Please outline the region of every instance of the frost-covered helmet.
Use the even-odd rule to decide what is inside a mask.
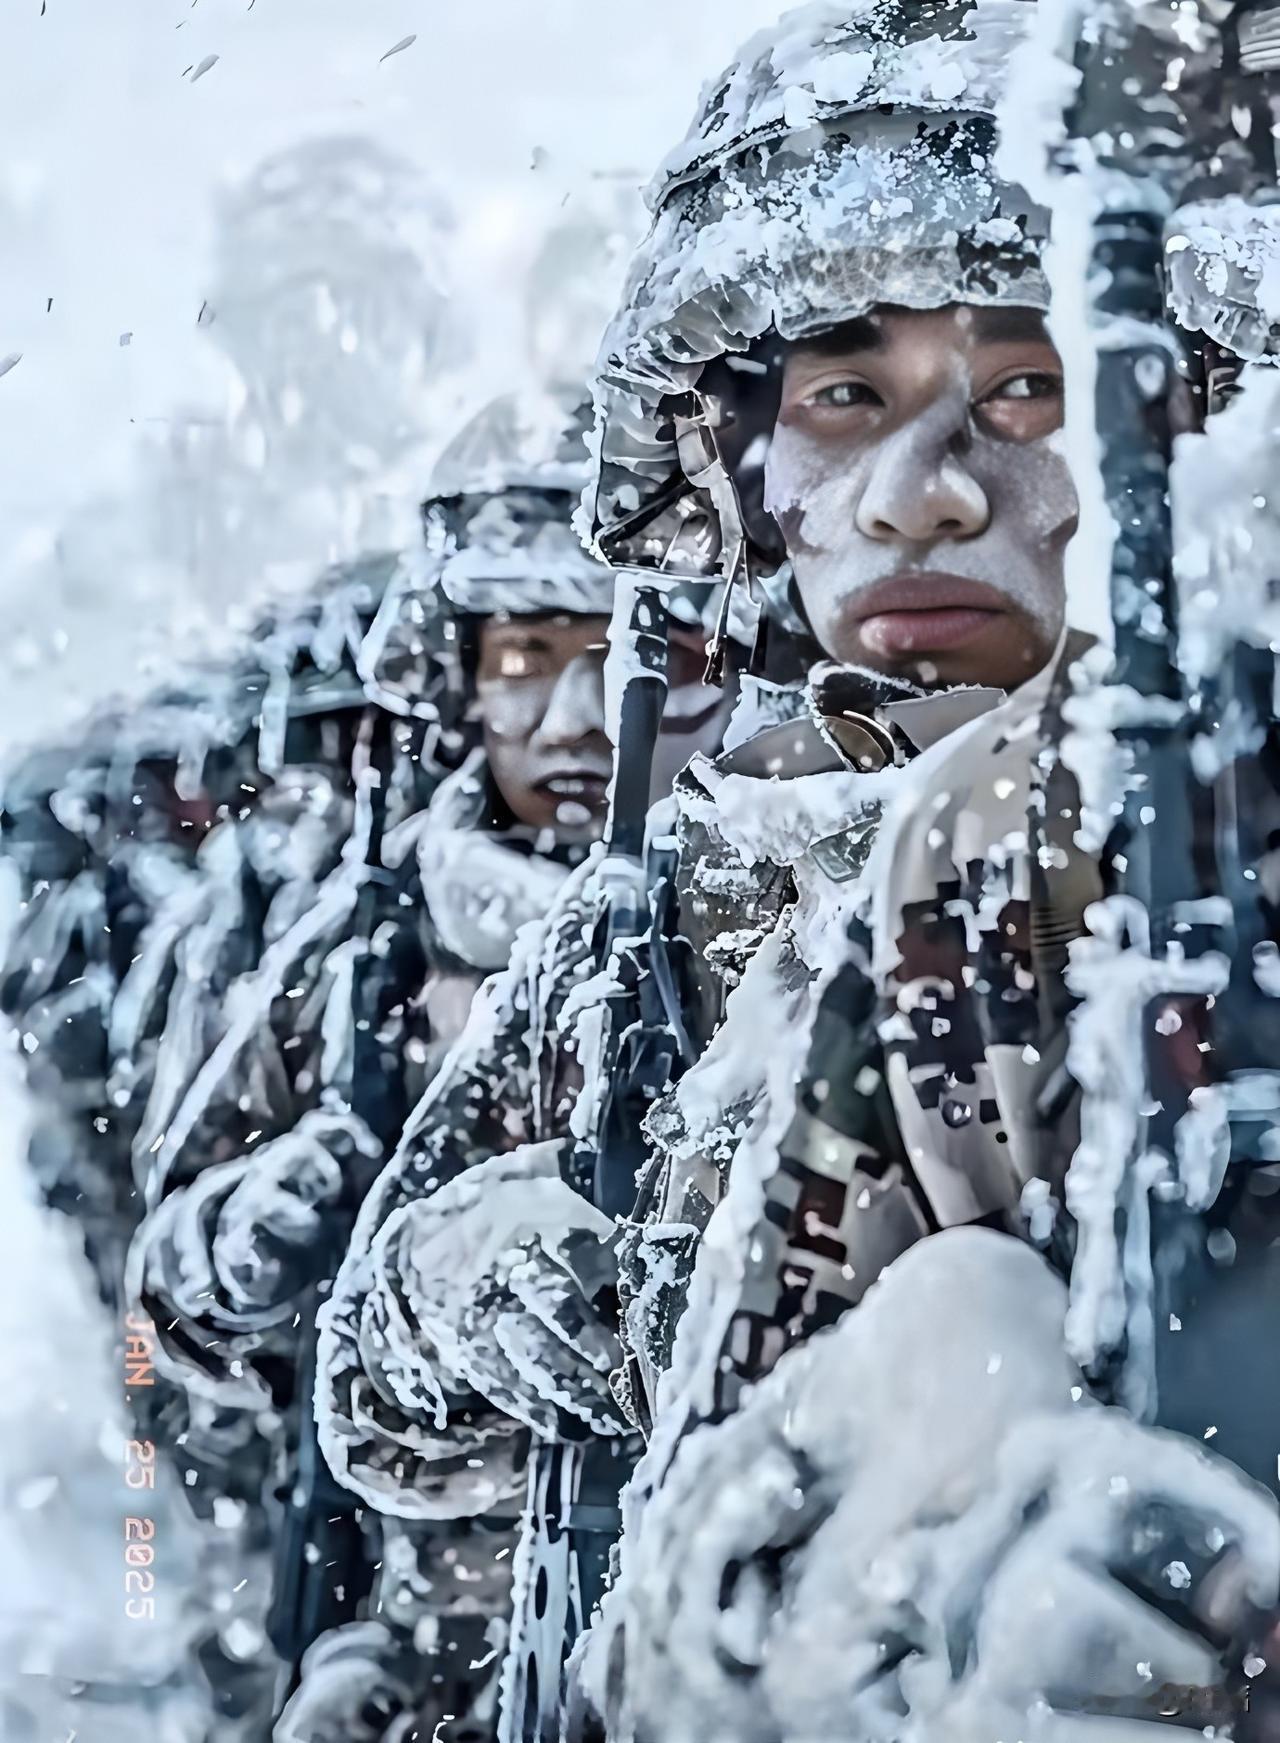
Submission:
[[[550,613],[609,614],[613,605],[613,572],[585,549],[571,522],[589,474],[585,436],[590,408],[569,408],[556,398],[519,399],[506,395],[487,406],[454,439],[439,461],[423,513],[429,565],[453,614],[470,618],[496,614],[523,615]]]
[[[765,594],[785,621],[785,551],[778,528],[763,507],[763,469],[776,410],[781,346],[841,325],[884,303],[925,310],[956,302],[1047,308],[1048,287],[1039,262],[1048,219],[1023,191],[996,180],[994,114],[1008,63],[1032,12],[1028,0],[819,0],[751,39],[727,71],[707,88],[689,137],[666,161],[649,191],[653,225],[632,266],[622,306],[605,336],[596,381],[598,471],[587,505],[595,544],[613,563],[779,579]]]

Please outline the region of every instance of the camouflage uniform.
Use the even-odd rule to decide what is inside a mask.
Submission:
[[[1280,1585],[1280,1534],[1272,1500],[1223,1459],[1090,1404],[1113,1396],[1114,1373],[1074,1369],[1061,1330],[1070,1299],[1052,1273],[1071,1278],[1092,1206],[1068,1173],[1081,1151],[1080,1049],[1098,1044],[1074,1025],[1089,951],[1108,947],[1099,860],[1080,845],[1081,796],[1060,752],[1081,642],[1070,638],[1050,669],[916,758],[868,859],[840,953],[820,987],[800,1045],[769,1078],[779,1117],[747,1131],[702,1246],[648,1452],[625,1503],[622,1575],[579,1667],[571,1734],[626,1739],[930,1738],[935,1735],[1069,1735],[1071,1723],[1160,1726],[1164,1714],[1228,1725],[1239,1716],[1238,1651]],[[1126,1265],[1125,1227],[1148,1237],[1142,1206],[1151,1184],[1139,1175],[1121,1186],[1114,1261]],[[1042,1377],[1057,1368],[1081,1410],[1040,1415]],[[1053,1589],[1057,1616],[1021,1638],[1019,1610]],[[1071,1518],[1076,1494],[1108,1495],[1108,1519]],[[906,1449],[933,1440],[949,1450],[926,1488],[927,1459]],[[1157,1005],[1199,1032],[1193,994]],[[1079,1568],[1079,1590],[1057,1590],[1056,1556]],[[971,1463],[965,1437],[978,1425],[991,1442]],[[962,1574],[949,1558],[957,1543],[978,1559]],[[1048,1307],[1037,1353],[1029,1330]],[[1186,1069],[1185,1048],[1165,1068]]]
[[[184,1112],[209,1161],[236,1151],[254,1126],[274,1139],[307,1096],[315,1013],[282,998],[226,1063],[241,1070],[237,1095],[215,1077],[205,1096],[199,1072],[227,1034],[223,1026],[236,989],[252,989],[259,956],[311,906],[352,822],[352,745],[400,738],[405,760],[391,806],[438,779],[439,763],[412,761],[414,735],[433,749],[441,730],[424,624],[399,615],[407,579],[396,559],[371,559],[324,577],[307,606],[260,626],[251,652],[195,674],[110,724],[110,755],[99,770],[65,756],[56,786],[42,777],[50,758],[35,759],[7,787],[7,844],[29,872],[31,895],[10,948],[8,1002],[27,1034],[41,1119],[31,1153],[38,1171],[47,1155],[58,1165],[45,1190],[82,1225],[102,1295],[119,1312],[137,1298],[125,1283],[125,1252],[151,1195],[183,1179],[192,1151],[174,1169],[160,1151]],[[274,1669],[263,1639],[273,1451],[280,1427],[270,1389],[255,1393],[186,1385],[194,1361],[219,1371],[203,1337],[169,1311],[159,1323],[181,1353],[174,1363],[161,1348],[155,1385],[131,1389],[135,1433],[154,1442],[203,1525],[208,1591],[237,1592],[230,1606],[210,1614],[199,1656],[213,1694],[216,1734],[269,1725]],[[385,700],[403,679],[435,719],[435,738],[398,697],[401,713],[372,705],[355,665],[375,627],[379,665],[372,684]],[[249,1297],[279,1285],[285,1242],[269,1279],[241,1278]],[[50,849],[70,840],[67,864],[49,865]],[[303,975],[305,962],[285,956],[278,970]],[[349,1122],[338,1142],[369,1144]],[[271,1377],[278,1382],[292,1356],[277,1353]]]
[[[857,1304],[886,1265],[917,1240],[937,1230],[971,1222],[1021,1232],[1024,1189],[1039,1178],[1059,1194],[1073,1143],[1072,1123],[1044,1092],[1061,1085],[1066,1042],[1064,973],[1069,943],[1084,932],[1084,908],[1101,893],[1096,863],[1070,845],[1078,803],[1073,781],[1047,748],[1060,732],[1061,693],[1080,644],[1074,639],[1044,673],[946,739],[912,769],[907,801],[892,816],[848,925],[846,953],[818,998],[796,1103],[765,1189],[719,1368],[717,1409],[726,1409],[788,1349]]]
[[[586,1303],[613,1285],[603,1220],[561,1178],[547,1140],[565,1134],[577,1091],[572,1036],[558,1026],[561,1004],[590,972],[591,900],[583,907],[578,873],[555,900],[535,858],[510,866],[506,901],[524,886],[521,917],[541,921],[521,934],[508,967],[510,936],[491,968],[505,967],[474,1004],[468,1025],[404,1128],[394,1154],[365,1200],[321,1323],[315,1400],[322,1444],[335,1478],[381,1516],[384,1562],[372,1613],[403,1630],[415,1617],[431,1695],[415,1717],[450,1739],[492,1734],[511,1605],[530,1430],[578,1436],[621,1428],[605,1380],[618,1352]],[[454,444],[442,466],[457,487],[443,492],[438,526],[443,591],[463,620],[492,613],[607,612],[612,577],[582,551],[568,524],[569,484],[580,482],[581,462],[575,450],[531,462],[524,457],[531,433],[512,421],[517,409],[502,403]],[[546,1324],[523,1313],[529,1290],[543,1300]],[[517,1247],[527,1253],[517,1280],[507,1274],[506,1259]],[[570,1303],[561,1314],[549,1302],[567,1282]],[[424,867],[440,837],[423,834]],[[525,1219],[526,1197],[534,1208],[532,1235]]]
[[[894,1436],[895,1420],[857,1422],[858,1389],[878,1360],[862,1326],[884,1327],[880,1293],[849,1315],[881,1273],[927,1278],[960,1249],[1022,1272],[1028,1305],[1053,1273],[1009,1235],[1032,1235],[1065,1270],[1074,1232],[1055,1211],[1079,1128],[1065,1061],[1072,993],[1063,972],[1102,880],[1074,838],[1080,801],[1057,757],[1074,643],[1036,681],[919,751],[870,843],[865,814],[834,820],[829,836],[859,870],[845,899],[797,952],[784,925],[745,968],[717,1040],[650,1124],[660,1151],[649,1226],[639,1232],[628,1322],[652,1416],[649,1446],[625,1501],[620,1577],[576,1666],[571,1734],[623,1739],[995,1736],[1037,1734],[1023,1708],[959,1717],[935,1695],[959,1682],[966,1652],[993,1654],[999,1638],[965,1634],[965,1598],[943,1575],[911,1586],[912,1556],[956,1499],[904,1483],[873,1498],[850,1481],[871,1435]],[[992,180],[993,111],[1026,7],[881,5],[844,19],[810,6],[755,39],[707,93],[690,138],[670,157],[654,189],[655,221],[603,350],[597,385],[601,459],[594,525],[600,547],[625,564],[659,566],[691,549],[680,528],[710,520],[694,554],[749,582],[775,624],[804,629],[781,532],[765,511],[765,469],[786,350],[881,306],[1048,305],[1038,258],[1047,220],[1020,191]],[[861,1573],[856,1511],[898,1506],[901,1536],[872,1573],[903,1593],[902,1609],[842,1657]],[[1076,1658],[1059,1666],[1069,1711],[1156,1717],[1138,1679],[1078,1637]],[[1219,1467],[1204,1501],[1232,1516],[1217,1538],[1239,1549],[1257,1527],[1254,1598],[1267,1591],[1276,1521],[1255,1496],[1236,1514],[1237,1480]],[[1170,1558],[1184,1528],[1195,1589],[1207,1544],[1193,1491],[1201,1466],[1184,1448],[1153,1543]],[[1160,1580],[1146,1567],[1132,1584],[1155,1608],[1133,1608],[1135,1639],[1157,1640]],[[1159,1482],[1142,1473],[1120,1535],[1160,1510]],[[721,835],[739,816],[738,793],[713,781],[706,792]],[[1125,1423],[1136,1470],[1162,1456],[1147,1431]],[[1059,1424],[1036,1456],[1072,1460],[1073,1432]],[[937,1663],[929,1699],[898,1668]],[[1010,1544],[1029,1541],[1035,1501],[1008,1528]],[[935,1639],[916,1623],[937,1605],[947,1617]],[[849,1546],[848,1608],[839,1582],[841,1542]],[[1057,1506],[1053,1475],[1041,1475],[1046,1513]],[[911,1386],[908,1344],[890,1356]],[[764,1056],[756,1070],[741,1064],[748,1043]],[[908,1435],[932,1430],[903,1409]]]
[[[652,1152],[624,1243],[623,1303],[630,1367],[624,1395],[640,1423],[649,1427],[685,1301],[699,1242],[731,1176],[743,1136],[769,1118],[769,1055],[759,1046],[762,1031],[782,1037],[805,1020],[812,990],[829,971],[830,941],[865,894],[862,876],[884,814],[920,751],[963,719],[995,706],[1000,693],[980,690],[926,696],[870,673],[833,672],[794,697],[807,713],[752,736],[708,765],[695,764],[678,782],[680,930],[721,983],[720,992],[703,991],[702,1003],[716,1018],[714,1039],[653,1111],[647,1123]]]
[[[530,1433],[577,1445],[597,1433],[617,1438],[626,1426],[610,1395],[607,1376],[620,1359],[608,1305],[616,1284],[606,1222],[575,1187],[568,1119],[580,1086],[572,1024],[561,1021],[574,993],[593,979],[592,920],[597,901],[577,875],[545,924],[521,940],[511,966],[482,992],[461,1043],[415,1114],[391,1162],[366,1202],[322,1322],[317,1409],[326,1456],[339,1479],[389,1518],[388,1529],[421,1544],[425,1580],[453,1585],[447,1570],[430,1573],[431,1521],[475,1521],[462,1537],[452,1524],[445,1540],[463,1559],[459,1611],[498,1621],[504,1644],[518,1522],[524,1506]],[[503,1234],[497,1270],[486,1256],[495,1228]]]

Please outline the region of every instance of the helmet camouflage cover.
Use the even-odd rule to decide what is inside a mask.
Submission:
[[[587,479],[586,408],[573,409],[551,396],[522,400],[506,395],[488,404],[454,439],[438,463],[424,512],[428,565],[452,611],[466,615],[568,613],[608,614],[613,606],[612,572],[584,548],[572,525],[573,512]]]

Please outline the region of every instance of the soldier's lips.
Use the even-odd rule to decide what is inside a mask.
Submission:
[[[1009,608],[1007,599],[988,584],[939,572],[915,572],[894,576],[875,584],[858,598],[852,612],[860,639],[868,649],[886,659],[939,652],[962,647],[984,635]]]
[[[594,773],[563,772],[546,776],[536,783],[537,789],[557,800],[572,800],[590,809],[602,807],[605,802],[609,777]]]

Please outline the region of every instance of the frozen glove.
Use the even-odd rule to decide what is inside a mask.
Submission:
[[[430,1674],[413,1650],[413,1639],[371,1620],[338,1628],[320,1637],[304,1656],[300,1683],[273,1730],[273,1743],[405,1743],[419,1733],[419,1716]]]
[[[476,1616],[439,1617],[426,1613],[412,1631],[373,1621],[352,1623],[323,1635],[304,1656],[301,1681],[272,1732],[272,1743],[437,1743],[490,1743],[494,1736],[499,1654],[494,1645],[494,1630]]]
[[[693,1431],[625,1536],[622,1580],[596,1650],[596,1696],[646,1739],[783,1743],[836,1735],[870,1743],[983,1743],[1014,1736],[1026,1743],[1113,1743],[1166,1733],[1176,1701],[1187,1707],[1230,1680],[1223,1653],[1243,1614],[1275,1603],[1280,1569],[1280,1526],[1272,1498],[1193,1444],[1091,1403],[1063,1351],[1064,1289],[1035,1254],[1009,1238],[970,1228],[927,1239],[893,1265],[854,1313],[784,1358],[726,1422]]]
[[[322,1313],[316,1405],[324,1453],[336,1477],[382,1511],[404,1519],[425,1520],[521,1510],[529,1429],[555,1436],[567,1418],[617,1433],[623,1422],[609,1392],[608,1376],[621,1358],[615,1335],[596,1307],[612,1307],[615,1277],[610,1223],[560,1179],[556,1144],[523,1147],[469,1169],[429,1195],[394,1211]]]
[[[292,1321],[305,1289],[332,1273],[353,1213],[380,1152],[367,1130],[353,1116],[314,1111],[303,1116],[296,1129],[243,1158],[206,1168],[190,1186],[172,1193],[145,1222],[130,1255],[130,1297],[141,1302],[154,1319],[164,1348],[180,1365],[219,1369],[228,1357],[252,1355],[259,1335]],[[227,1339],[220,1361],[213,1362],[207,1347]]]
[[[433,1194],[399,1209],[382,1229],[374,1250],[377,1281],[368,1309],[384,1313],[387,1336],[395,1345],[385,1364],[390,1375],[394,1361],[416,1396],[434,1394],[442,1410],[445,1393],[468,1389],[540,1435],[555,1438],[570,1418],[608,1435],[626,1428],[609,1389],[609,1375],[622,1359],[616,1331],[605,1316],[613,1301],[617,1277],[610,1243],[614,1224],[563,1181],[558,1170],[559,1146],[551,1143],[523,1147],[465,1172]]]
[[[281,1313],[292,1309],[304,1289],[330,1274],[343,1248],[348,1227],[382,1154],[376,1141],[355,1117],[316,1111],[305,1114],[294,1131],[263,1146],[244,1163],[240,1182],[228,1193],[218,1214],[212,1247],[212,1261],[220,1294],[235,1311]]]

